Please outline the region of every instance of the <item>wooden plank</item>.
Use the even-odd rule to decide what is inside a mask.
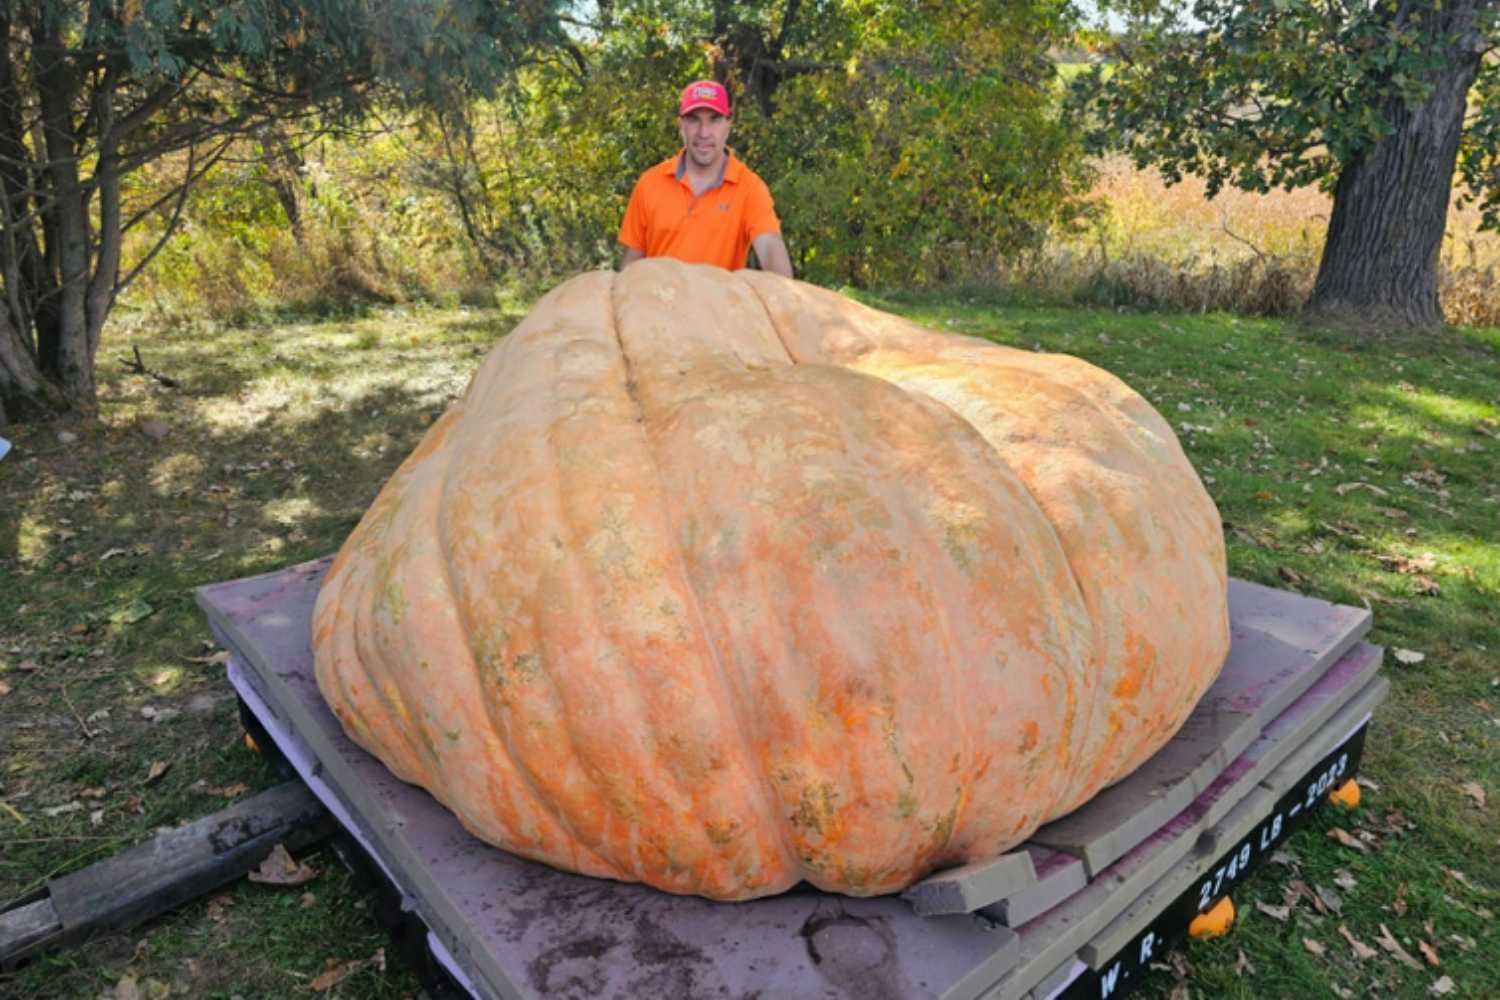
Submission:
[[[1031,857],[1036,875],[1036,883],[981,909],[981,914],[1004,925],[1014,927],[1024,924],[1080,890],[1087,884],[1087,877],[1082,859],[1038,845],[1028,844],[1022,847]]]
[[[115,856],[78,871],[47,881],[47,898],[29,906],[27,916],[14,918],[18,925],[24,921],[28,932],[18,926],[15,940],[0,938],[0,960],[9,965],[43,949],[77,943],[93,934],[136,925],[239,878],[257,866],[278,842],[295,851],[317,842],[336,829],[331,815],[301,782],[292,781],[279,785],[184,827],[167,830]],[[37,931],[50,918],[50,930]]]
[[[1232,579],[1228,590],[1232,630],[1231,648],[1219,676],[1174,738],[1133,773],[1072,813],[1037,830],[1031,841],[1083,858],[1091,879],[1190,804],[1258,737],[1263,727],[1295,701],[1369,630],[1370,613]]]
[[[50,899],[45,897],[0,913],[0,969],[8,970],[21,958],[30,953],[60,932],[62,926]]]
[[[1005,854],[987,861],[977,862],[938,872],[908,887],[902,894],[918,915],[927,916],[942,914],[971,913],[1037,884],[1037,875],[1031,855],[1023,850]]]

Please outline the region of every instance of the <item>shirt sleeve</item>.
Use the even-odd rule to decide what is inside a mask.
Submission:
[[[622,221],[618,237],[619,242],[629,248],[645,253],[647,246],[648,229],[642,189],[645,180],[644,175],[636,184],[629,199]]]
[[[780,233],[781,229],[779,219],[775,212],[773,200],[768,187],[760,178],[756,176],[747,194],[744,218],[747,238],[752,242],[760,236],[770,233]]]

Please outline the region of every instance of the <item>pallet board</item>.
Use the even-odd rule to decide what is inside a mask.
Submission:
[[[1109,862],[1100,862],[1112,849],[1092,854],[1100,876],[1085,884],[1087,860],[1036,843],[987,868],[936,876],[928,910],[989,903],[982,912],[921,917],[898,895],[859,900],[802,888],[777,897],[730,905],[566,873],[510,855],[473,839],[427,792],[401,782],[349,740],[316,691],[309,645],[310,614],[326,559],[264,576],[201,588],[198,596],[215,632],[231,651],[231,680],[295,767],[402,891],[431,934],[431,942],[475,996],[741,995],[973,998],[1001,988],[1015,997],[1072,973],[1079,952],[1167,874],[1184,872],[1210,816],[1208,802],[1194,802],[1236,761],[1255,751],[1267,726],[1328,677],[1321,709],[1300,709],[1301,726],[1284,726],[1276,764],[1247,769],[1219,789],[1212,801],[1240,799],[1244,816],[1258,800],[1245,796],[1275,773],[1305,759],[1321,739],[1301,739],[1336,710],[1378,663],[1378,650],[1357,643],[1368,623],[1368,614],[1236,581],[1231,604],[1242,663],[1227,673],[1242,680],[1216,694],[1215,714],[1249,720],[1253,731],[1217,748],[1217,766],[1187,780],[1195,792]],[[1139,800],[1127,819],[1155,807],[1156,795]],[[1226,804],[1222,824],[1243,817]],[[990,919],[998,910],[1012,923],[1009,929]]]
[[[1234,579],[1229,588],[1232,645],[1221,673],[1176,736],[1140,768],[1072,813],[1037,830],[1030,841],[1082,858],[1089,877],[1094,877],[1187,806],[1259,735],[1264,726],[1288,707],[1370,629],[1371,613],[1309,598],[1292,598],[1284,592]]]

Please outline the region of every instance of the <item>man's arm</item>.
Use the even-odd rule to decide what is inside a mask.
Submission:
[[[752,245],[761,269],[782,275],[789,278],[793,277],[789,254],[781,234],[777,232],[763,233],[752,241]]]
[[[624,246],[619,268],[622,271],[631,264],[646,257],[644,252],[629,246]]]

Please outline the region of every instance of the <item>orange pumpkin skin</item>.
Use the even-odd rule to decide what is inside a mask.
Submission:
[[[468,389],[393,476],[337,556],[316,605],[313,642],[320,688],[352,738],[444,803],[481,839],[564,869],[728,900],[775,894],[804,879],[824,889],[861,896],[896,891],[935,868],[995,856],[1129,772],[1173,734],[1221,668],[1230,640],[1220,517],[1164,420],[1121,381],[1078,360],[932,332],[797,281],[652,259],[616,273],[586,273],[553,290],[487,358]]]

